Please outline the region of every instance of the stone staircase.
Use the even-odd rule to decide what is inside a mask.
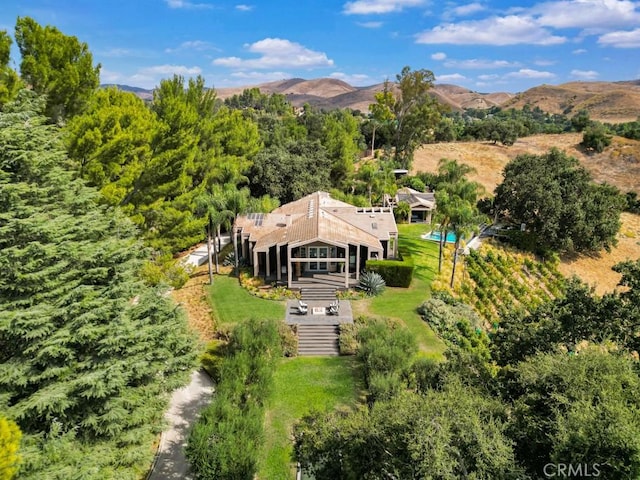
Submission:
[[[304,302],[309,302],[324,301],[331,302],[337,300],[336,291],[337,291],[336,287],[330,286],[325,286],[315,285],[312,287],[301,287],[301,300]]]
[[[339,355],[339,326],[329,324],[321,325],[317,325],[298,324],[298,355],[303,356],[312,356],[316,355],[329,356]]]

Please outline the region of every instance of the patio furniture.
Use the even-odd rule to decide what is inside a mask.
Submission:
[[[299,300],[298,303],[297,310],[298,308],[298,313],[302,315],[306,315],[308,312],[308,304],[305,303]]]
[[[328,307],[327,308],[327,314],[330,315],[338,315],[339,313],[339,303],[337,300],[334,302],[330,303]]]

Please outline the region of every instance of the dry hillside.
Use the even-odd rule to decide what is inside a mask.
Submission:
[[[581,110],[587,110],[593,119],[612,123],[632,121],[637,119],[640,114],[640,85],[638,81],[628,82],[571,82],[555,86],[549,85],[538,86],[521,93],[503,104],[503,108],[521,108],[525,105],[536,106],[549,113],[573,115]]]
[[[482,142],[467,142],[424,145],[416,154],[412,171],[435,171],[440,158],[455,159],[475,167],[478,172],[470,177],[483,185],[488,193],[492,193],[496,186],[502,179],[502,170],[509,160],[522,153],[543,154],[552,147],[558,148],[577,158],[592,174],[596,181],[610,183],[625,191],[633,190],[640,193],[640,142],[615,137],[612,145],[601,154],[587,154],[578,146],[582,138],[581,134],[566,134],[562,135],[540,135],[519,139],[511,148]],[[565,275],[569,276],[574,274],[595,287],[598,294],[614,289],[619,280],[619,275],[611,270],[611,266],[623,260],[640,258],[640,216],[624,213],[622,217],[623,224],[618,237],[618,246],[609,253],[603,251],[600,255],[592,256],[564,257],[559,269]]]

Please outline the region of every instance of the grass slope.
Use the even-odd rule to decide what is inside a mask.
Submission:
[[[421,354],[439,359],[446,348],[444,344],[421,318],[416,309],[430,294],[430,286],[437,273],[438,253],[438,243],[423,240],[420,235],[427,232],[429,226],[422,224],[412,224],[410,225],[399,225],[399,247],[412,255],[415,265],[413,281],[409,288],[386,288],[383,294],[374,298],[353,302],[354,309],[357,314],[382,316],[399,320],[407,326],[417,340]]]
[[[215,276],[214,285],[209,287],[209,296],[211,303],[213,318],[217,325],[221,326],[225,325],[229,326],[256,317],[267,319],[283,320],[285,316],[285,303],[281,301],[266,300],[252,295],[244,289],[239,286],[237,278],[230,276]]]
[[[294,478],[294,468],[291,457],[293,450],[291,434],[294,423],[312,410],[332,410],[339,406],[353,406],[357,401],[362,388],[358,363],[354,357],[298,357],[282,360],[277,369],[274,378],[274,390],[272,395],[271,404],[266,416],[266,439],[258,475],[260,480],[289,480]]]

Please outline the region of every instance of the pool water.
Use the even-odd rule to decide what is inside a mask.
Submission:
[[[438,241],[438,243],[441,239],[441,232],[437,231],[433,230],[435,231],[430,232],[427,234],[422,235],[422,238],[427,239],[425,240]],[[449,231],[447,234],[445,241],[447,243],[455,243],[456,241],[456,236],[454,232]]]

